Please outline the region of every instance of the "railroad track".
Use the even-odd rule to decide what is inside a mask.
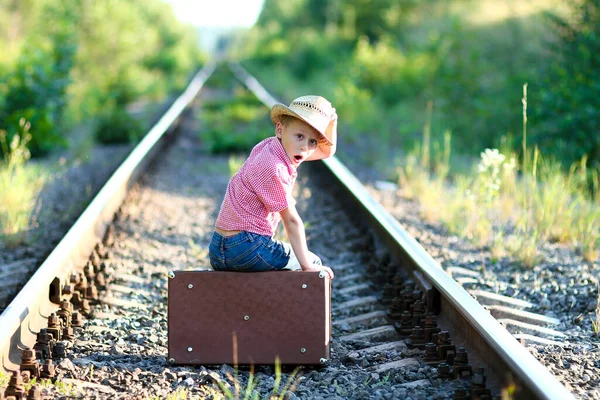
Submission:
[[[119,169],[34,276],[0,317],[0,345],[3,368],[8,371],[40,369],[42,377],[53,375],[79,395],[104,397],[167,396],[177,393],[193,396],[219,396],[219,385],[235,389],[235,382],[226,377],[235,372],[230,366],[200,368],[169,365],[166,359],[166,277],[169,270],[207,268],[206,252],[215,214],[229,176],[227,157],[205,155],[195,132],[202,129],[182,113],[189,105],[193,113],[201,112],[201,101],[192,101],[215,67],[211,65],[199,73],[186,93],[179,99]],[[306,165],[296,185],[308,229],[309,245],[336,271],[332,301],[333,325],[332,357],[327,368],[304,370],[287,397],[314,398],[487,398],[510,392],[513,398],[572,398],[571,394],[508,333],[505,328],[431,258],[367,192],[357,180],[336,158]],[[48,359],[48,332],[55,331],[60,318],[75,324],[62,332],[54,363],[35,361],[35,352]],[[275,100],[260,84],[236,64],[231,71],[269,107]],[[271,367],[261,367],[253,372],[259,383],[254,390],[262,395],[274,390],[276,373]],[[174,138],[176,121],[180,135],[149,171],[143,172],[168,141]],[[250,370],[241,368],[236,379],[244,386],[249,381]],[[11,387],[18,387],[18,372]],[[284,379],[294,374],[284,369]],[[66,296],[71,302],[60,302]]]

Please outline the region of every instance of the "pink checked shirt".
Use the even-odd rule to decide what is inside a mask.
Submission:
[[[273,236],[276,229],[281,219],[279,212],[291,205],[295,205],[295,201],[292,196],[292,191],[297,175],[296,169],[292,164],[279,140],[273,136],[260,142],[254,147],[246,161],[240,169],[230,180],[216,223],[217,227],[224,230],[234,230],[247,231],[263,235]]]

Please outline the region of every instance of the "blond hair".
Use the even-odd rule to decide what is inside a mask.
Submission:
[[[279,116],[278,120],[283,126],[287,127],[292,120],[297,120],[302,122],[312,128],[314,132],[318,134],[319,136],[318,144],[321,145],[325,144],[329,144],[326,138],[319,132],[313,127],[305,121],[294,116],[286,114]]]

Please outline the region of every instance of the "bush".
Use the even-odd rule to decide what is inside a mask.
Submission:
[[[23,117],[30,122],[32,139],[28,145],[33,156],[42,155],[56,147],[66,143],[60,132],[59,122],[62,118],[67,101],[66,91],[70,81],[69,74],[74,62],[76,48],[73,37],[69,34],[56,34],[47,41],[42,41],[33,44],[22,52],[16,67],[7,77],[5,89],[6,93],[0,113],[0,127],[6,129],[9,140],[18,133],[19,122]]]
[[[557,56],[556,60],[546,72],[546,78],[539,89],[541,93],[537,106],[533,101],[533,119],[538,129],[532,130],[532,142],[537,143],[547,152],[557,156],[567,165],[578,160],[583,154],[587,154],[590,163],[600,161],[600,124],[597,111],[600,110],[600,83],[597,78],[600,67],[600,0],[584,0],[571,3],[575,11],[573,20],[569,21],[554,14],[548,14],[549,19],[559,33],[559,44],[554,49]]]
[[[432,75],[432,69],[435,64],[426,53],[406,55],[393,45],[389,39],[380,41],[376,44],[370,44],[366,38],[362,38],[357,45],[353,57],[355,68],[354,74],[357,78],[359,86],[370,90],[388,106],[396,104],[403,98],[418,96],[427,85]]]
[[[143,133],[143,130],[141,124],[124,110],[119,109],[110,112],[106,112],[100,116],[95,132],[95,138],[99,143],[110,144],[127,143],[134,142],[140,139]]]
[[[303,80],[308,78],[316,71],[326,69],[335,62],[328,45],[318,33],[313,31],[309,31],[300,37],[295,42],[295,47],[289,56],[289,67],[294,76],[299,79]]]
[[[0,130],[0,244],[9,247],[14,247],[23,244],[32,221],[35,217],[35,208],[38,196],[46,178],[44,172],[26,165],[30,157],[30,153],[26,146],[31,138],[29,132],[30,124],[23,119],[18,122],[19,133],[13,136],[11,140],[7,141],[6,132]]]
[[[213,128],[208,130],[204,139],[206,141],[209,151],[214,154],[227,153],[249,153],[252,148],[259,142],[267,137],[266,131],[253,126],[251,126],[241,132],[235,132],[229,129],[222,130],[217,128]]]

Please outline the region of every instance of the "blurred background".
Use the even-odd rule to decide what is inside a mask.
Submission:
[[[75,156],[98,144],[133,143],[143,135],[152,116],[182,90],[192,75],[209,60],[238,61],[276,97],[287,103],[301,94],[321,94],[336,106],[340,119],[338,155],[347,165],[374,169],[381,179],[397,181],[419,178],[414,167],[443,179],[471,172],[486,148],[498,150],[522,177],[531,173],[537,181],[543,161],[559,186],[575,180],[573,192],[598,203],[600,149],[600,0],[213,0],[1,0],[0,5],[0,141],[4,158],[0,165],[0,192],[16,184],[14,178],[2,178],[1,172],[24,163],[29,157],[38,158],[69,149]],[[273,131],[268,121],[250,136],[249,146]],[[221,104],[212,104],[213,122],[230,118]],[[597,230],[598,209],[594,208],[587,215],[592,231]],[[237,114],[255,114],[238,106]],[[592,238],[592,249],[598,246],[598,234]]]
[[[568,165],[587,155],[588,164],[600,160],[600,134],[599,130],[600,82],[597,75],[600,58],[599,0],[258,0],[213,2],[185,0],[107,0],[102,2],[67,0],[3,0],[0,7],[0,126],[10,136],[20,129],[18,121],[24,117],[31,123],[32,139],[28,145],[35,157],[65,143],[64,130],[92,116],[101,125],[128,119],[121,111],[141,99],[157,100],[182,88],[191,75],[211,56],[239,60],[278,96],[288,102],[300,93],[320,92],[338,107],[349,143],[375,137],[377,147],[409,149],[421,135],[424,127],[430,130],[431,140],[441,142],[450,134],[454,153],[476,154],[486,147],[522,147],[524,87],[527,83],[527,134],[530,145]],[[99,140],[119,140],[100,133]]]
[[[557,157],[568,166],[586,154],[590,162],[598,162],[600,155],[600,80],[598,76],[600,57],[600,2],[593,0],[564,1],[542,0],[377,0],[302,0],[290,1],[266,0],[257,22],[250,31],[232,38],[226,54],[241,60],[275,92],[287,99],[293,99],[296,93],[318,90],[332,100],[356,136],[355,141],[374,136],[379,139],[378,146],[409,149],[427,125],[431,133],[431,140],[443,143],[444,134],[451,133],[453,152],[475,154],[487,147],[521,147],[523,131],[523,85],[527,84],[527,122],[529,145],[539,147],[542,155]]]

